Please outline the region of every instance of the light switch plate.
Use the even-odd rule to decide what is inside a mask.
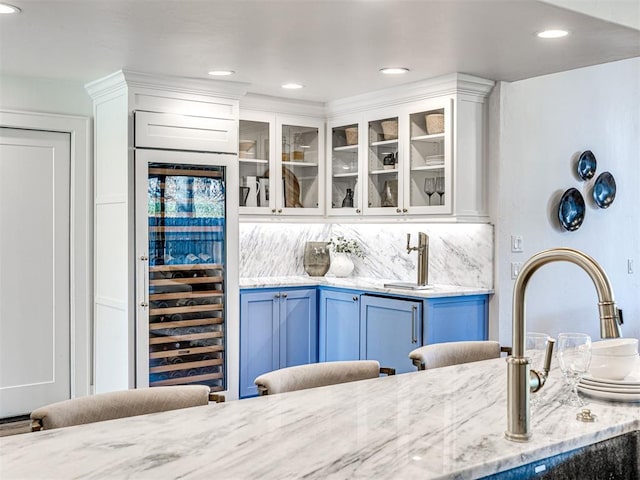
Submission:
[[[521,235],[512,235],[511,238],[511,251],[515,253],[518,253],[523,252],[523,236]]]
[[[514,281],[515,280],[519,274],[522,267],[522,262],[511,262],[511,277]]]

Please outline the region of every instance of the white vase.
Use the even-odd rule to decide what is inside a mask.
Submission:
[[[351,274],[354,269],[354,265],[352,260],[349,254],[336,252],[331,254],[330,269],[328,273],[336,276],[337,277],[347,277]]]

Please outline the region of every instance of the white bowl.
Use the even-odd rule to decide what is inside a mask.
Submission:
[[[592,352],[591,361],[589,371],[590,375],[595,378],[599,378],[617,380],[622,380],[633,371],[636,367],[639,357],[638,353],[631,355],[602,355]]]
[[[634,338],[616,338],[612,339],[609,339],[593,342],[591,346],[592,354],[605,355],[632,355],[638,353],[638,339]]]

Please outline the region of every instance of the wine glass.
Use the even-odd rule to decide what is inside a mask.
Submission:
[[[549,336],[545,333],[531,332],[526,332],[525,352],[525,356],[530,358],[531,369],[539,371],[543,370],[547,344]],[[530,398],[530,404],[533,412],[540,404],[540,399],[539,392],[532,392]]]
[[[584,406],[584,403],[578,394],[577,389],[578,384],[581,378],[588,370],[591,358],[591,339],[588,334],[580,333],[560,333],[558,337],[557,358],[566,384],[570,387],[570,391],[561,400],[561,404],[576,407]]]
[[[436,179],[433,177],[427,177],[425,178],[424,189],[425,193],[429,196],[428,205],[431,205],[431,199],[432,195],[436,192]]]
[[[435,181],[435,189],[436,193],[438,193],[440,197],[440,205],[444,205],[444,195],[445,191],[444,182],[444,177],[437,177]]]

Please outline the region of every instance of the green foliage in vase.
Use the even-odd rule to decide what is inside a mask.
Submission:
[[[364,253],[359,243],[352,239],[347,240],[344,236],[337,236],[330,239],[328,243],[328,247],[335,253],[346,253],[357,256],[357,257],[364,258]]]

